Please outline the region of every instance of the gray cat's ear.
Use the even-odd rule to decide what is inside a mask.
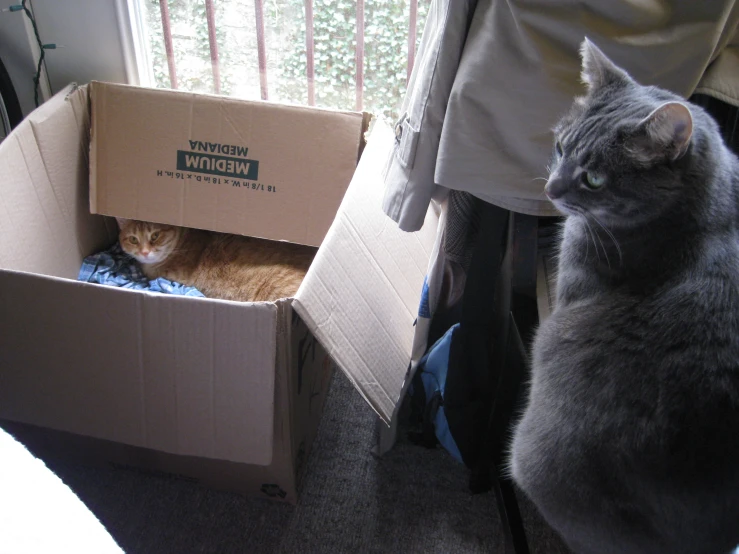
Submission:
[[[581,80],[587,85],[589,93],[611,84],[618,83],[628,83],[632,80],[625,71],[616,65],[592,42],[586,37],[582,43],[580,49],[582,64]]]
[[[687,152],[693,133],[693,119],[689,108],[681,102],[671,101],[663,104],[654,110],[638,124],[637,129],[628,147],[632,154],[641,161],[648,162],[659,159],[677,160]]]

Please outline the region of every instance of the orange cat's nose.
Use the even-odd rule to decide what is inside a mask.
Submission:
[[[150,253],[151,252],[147,250],[143,250],[142,249],[141,254],[144,257],[148,257]]]

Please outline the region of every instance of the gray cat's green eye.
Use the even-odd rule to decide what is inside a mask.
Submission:
[[[597,189],[602,187],[606,182],[605,176],[592,172],[586,172],[585,178],[586,184],[589,188],[593,189]]]

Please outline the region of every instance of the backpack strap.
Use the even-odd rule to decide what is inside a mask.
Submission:
[[[491,351],[492,339],[501,323],[495,320],[500,310],[495,310],[497,285],[504,255],[509,223],[509,211],[475,198],[478,205],[479,223],[463,294],[459,328],[451,345],[444,403],[446,416],[450,430],[458,446],[465,465],[472,470],[471,488],[481,465],[486,464],[485,460],[481,460],[482,446],[488,434],[487,429],[493,394],[497,381],[491,370],[495,353]],[[504,294],[498,301],[507,301]]]

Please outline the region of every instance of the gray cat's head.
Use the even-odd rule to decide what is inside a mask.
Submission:
[[[637,227],[659,217],[682,199],[687,185],[686,178],[693,169],[689,158],[694,155],[695,127],[706,115],[674,94],[654,87],[641,86],[610,60],[589,40],[585,39],[581,48],[583,80],[587,86],[587,96],[575,100],[571,110],[555,127],[555,154],[545,192],[559,210],[568,215],[592,215],[612,229]]]

